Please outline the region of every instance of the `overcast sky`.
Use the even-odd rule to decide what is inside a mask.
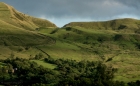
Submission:
[[[140,0],[0,0],[2,2],[4,2],[12,6],[19,11],[29,15],[32,16],[47,19],[54,23],[58,26],[61,27],[66,24],[70,22],[77,21],[102,21],[114,19],[119,18],[133,18],[140,19]]]

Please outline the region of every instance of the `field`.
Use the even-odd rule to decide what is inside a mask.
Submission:
[[[124,81],[126,82],[138,80],[140,77],[140,72],[139,68],[140,68],[139,63],[140,59],[139,56],[140,56],[138,44],[139,44],[139,34],[129,33],[129,34],[116,31],[112,30],[95,30],[89,29],[87,30],[83,28],[79,27],[66,27],[58,29],[42,28],[38,31],[43,34],[51,37],[55,39],[56,39],[56,44],[47,46],[38,46],[46,52],[50,54],[50,56],[51,56],[56,59],[59,58],[69,59],[73,59],[78,61],[83,60],[97,61],[101,61],[109,66],[111,66],[112,64],[113,67],[118,69],[118,71],[115,75],[115,79],[114,80]]]
[[[113,67],[118,69],[118,71],[115,75],[115,79],[114,80],[124,81],[126,82],[138,80],[140,77],[140,72],[139,68],[140,68],[139,64],[140,58],[139,48],[137,44],[140,42],[134,37],[139,37],[139,35],[129,34],[122,34],[111,30],[105,31],[107,30],[100,30],[102,31],[96,30],[94,31],[90,30],[84,31],[83,27],[80,31],[80,28],[72,28],[71,30],[67,30],[67,28],[39,28],[41,29],[35,32],[37,33],[44,34],[40,36],[49,37],[54,41],[48,43],[44,42],[41,44],[36,44],[32,46],[26,46],[20,45],[20,41],[17,46],[13,45],[13,44],[6,46],[5,45],[1,46],[2,51],[0,53],[2,59],[12,56],[10,55],[14,53],[14,57],[27,58],[27,59],[35,57],[37,54],[42,53],[44,57],[48,57],[46,53],[50,55],[52,58],[57,59],[61,58],[66,59],[71,59],[79,61],[83,60],[96,61],[101,61],[109,66],[112,65]],[[38,64],[42,65],[45,67],[53,69],[55,67],[51,65],[40,61],[35,60]],[[32,38],[27,37],[28,39],[33,41],[27,41],[27,43],[30,42],[36,42],[36,40],[32,40]],[[3,50],[7,51],[8,52],[4,52]],[[11,40],[15,41],[12,39],[11,39]],[[26,40],[25,43],[26,45]]]
[[[118,69],[117,73],[115,73],[115,77],[114,80],[124,81],[126,82],[138,80],[140,79],[140,43],[140,31],[139,27],[140,24],[140,20],[130,19],[118,19],[109,21],[99,22],[73,22],[68,24],[61,28],[58,28],[52,23],[47,20],[40,19],[36,18],[34,18],[25,14],[18,12],[11,7],[2,3],[0,3],[0,59],[13,58],[17,58],[15,57],[30,59],[35,58],[36,56],[41,54],[44,57],[42,58],[46,58],[50,57],[54,59],[69,59],[79,61],[85,60],[90,61],[100,61],[108,66],[113,66],[113,67]],[[47,68],[54,69],[55,65],[43,62],[42,60],[31,60]],[[4,65],[1,62],[0,65]]]
[[[41,60],[30,60],[35,62],[39,65],[41,65],[46,68],[53,69],[56,67],[54,64],[47,63]]]

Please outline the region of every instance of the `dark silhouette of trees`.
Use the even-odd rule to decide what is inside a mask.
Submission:
[[[45,62],[56,65],[56,67],[55,69],[51,69],[45,68],[42,66],[32,61],[26,59],[20,58],[9,58],[5,60],[1,60],[1,62],[5,64],[3,67],[0,67],[0,84],[8,85],[7,84],[7,83],[13,85],[19,85],[23,86],[27,85],[38,86],[47,86],[45,85],[52,86],[125,86],[125,83],[123,82],[117,81],[113,81],[114,75],[114,74],[116,71],[117,70],[110,66],[110,67],[107,66],[101,62],[85,61],[85,60],[77,62],[78,61],[73,60],[55,59],[54,59],[50,57],[44,59]],[[140,81],[135,81],[137,82],[130,82],[129,81],[128,86],[139,86],[140,82]],[[15,71],[13,72],[12,70],[14,69]]]

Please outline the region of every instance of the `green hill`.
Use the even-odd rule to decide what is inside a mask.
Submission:
[[[36,32],[37,29],[41,27],[48,28],[56,28],[57,26],[49,21],[47,20],[36,18],[29,16],[25,14],[21,13],[17,11],[12,7],[6,4],[1,2],[0,5],[0,49],[1,47],[0,54],[0,58],[4,58],[11,57],[9,56],[13,53],[15,53],[15,57],[23,57],[25,58],[30,56],[30,53],[35,51],[37,52],[39,51],[35,48],[36,45],[47,44],[45,45],[53,44],[54,39],[53,39],[50,37],[43,35],[40,34]],[[35,54],[36,53],[32,54],[35,55]],[[23,52],[18,52],[21,51]],[[33,45],[34,47],[32,47]]]
[[[52,57],[57,59],[58,58],[73,59],[78,60],[101,61],[109,66],[111,65],[119,70],[116,74],[115,80],[124,81],[126,81],[125,82],[138,80],[140,77],[140,72],[139,67],[140,56],[139,51],[140,49],[139,44],[140,46],[139,22],[140,20],[130,19],[126,18],[128,19],[119,19],[103,22],[85,22],[71,23],[66,25],[62,28],[58,29],[50,29],[40,28],[39,32],[45,35],[51,36],[52,37],[56,39],[56,44],[53,46],[42,47],[44,51],[48,52]],[[84,26],[79,26],[82,24]],[[104,28],[107,27],[107,29]]]
[[[125,33],[136,33],[134,32],[138,33],[137,32],[139,33],[140,24],[140,20],[133,19],[129,18],[124,18],[126,19],[117,19],[108,21],[94,22],[73,22],[65,25],[64,27],[80,27],[88,29],[99,30],[113,30]]]
[[[128,18],[124,19],[117,19],[108,21],[96,22],[73,22],[68,24],[61,28],[57,28],[57,26],[49,21],[37,18],[32,17],[17,11],[12,7],[6,4],[2,3],[0,3],[0,59],[12,58],[16,58],[17,57],[30,59],[35,58],[39,58],[39,56],[44,58],[48,57],[52,57],[54,59],[62,58],[65,59],[70,59],[78,61],[84,60],[93,61],[100,61],[108,66],[113,66],[113,67],[118,69],[118,71],[115,75],[115,80],[124,81],[126,82],[138,80],[140,77],[140,62],[139,64],[140,58],[140,52],[139,54],[140,48],[140,20],[132,19]],[[42,65],[41,61],[36,61]]]
[[[36,18],[29,16],[25,14],[21,13],[17,11],[12,7],[6,4],[1,2],[0,5],[0,22],[5,23],[8,27],[8,25],[11,26],[11,25],[16,27],[19,28],[30,30],[35,30],[36,28],[43,27],[56,27],[56,25],[47,20]]]

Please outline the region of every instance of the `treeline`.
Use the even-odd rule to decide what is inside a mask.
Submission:
[[[111,67],[112,66],[108,67],[100,62],[86,61],[80,61],[78,62],[74,60],[55,59],[51,58],[45,58],[44,61],[51,64],[55,64],[56,66],[56,68],[55,69],[51,69],[45,68],[42,66],[32,61],[26,59],[20,58],[9,58],[5,60],[1,60],[1,61],[3,64],[0,68],[0,83],[4,85],[12,85],[29,86],[27,85],[34,86],[127,86],[125,85],[132,86],[139,86],[140,82],[140,81],[126,83],[119,81],[115,81],[113,80],[114,76],[114,73],[118,70]]]

